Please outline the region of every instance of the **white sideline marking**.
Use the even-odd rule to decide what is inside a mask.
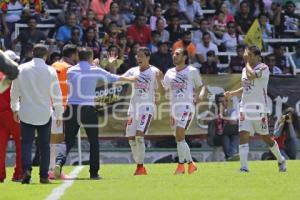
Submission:
[[[77,166],[69,175],[68,173],[68,177],[69,177],[73,180],[66,180],[59,186],[53,189],[51,193],[45,200],[59,200],[64,194],[67,188],[71,187],[73,183],[75,178],[77,177],[80,172],[84,167],[85,166]]]

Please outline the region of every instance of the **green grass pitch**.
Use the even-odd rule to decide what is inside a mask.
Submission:
[[[198,163],[198,171],[192,175],[185,174],[176,176],[172,174],[176,168],[176,164],[146,164],[148,176],[133,176],[135,165],[101,165],[100,173],[103,178],[102,180],[94,181],[88,180],[89,174],[87,165],[79,174],[78,179],[74,181],[72,186],[66,190],[64,194],[60,199],[65,200],[90,200],[94,199],[99,200],[153,200],[226,200],[298,200],[300,197],[300,161],[288,161],[287,166],[289,170],[285,173],[279,173],[276,161],[249,161],[250,173],[238,173],[239,162]],[[34,168],[32,184],[28,185],[22,185],[19,183],[10,182],[9,178],[12,173],[12,168],[8,168],[8,177],[4,183],[0,185],[0,200],[39,200],[46,199],[51,193],[53,189],[58,187],[64,182],[60,181],[53,181],[53,184],[47,185],[42,185],[38,183],[38,169]],[[74,169],[74,167],[65,167],[64,171],[68,173]]]

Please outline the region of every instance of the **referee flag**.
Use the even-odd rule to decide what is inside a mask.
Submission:
[[[254,45],[260,48],[260,51],[263,47],[262,32],[262,31],[259,24],[258,20],[256,19],[251,26],[246,35],[244,39],[245,44],[250,45],[248,46]]]

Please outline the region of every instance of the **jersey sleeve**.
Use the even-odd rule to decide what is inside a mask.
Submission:
[[[268,66],[266,66],[266,67],[262,69],[262,77],[265,78],[269,78],[270,72]]]
[[[269,78],[270,73],[269,68],[267,65],[263,64],[261,64],[260,68],[259,66],[260,76],[257,78],[263,78],[261,79]]]
[[[128,77],[133,76],[132,68],[128,70],[123,74],[124,77]]]

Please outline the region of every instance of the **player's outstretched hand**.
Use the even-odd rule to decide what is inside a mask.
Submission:
[[[247,47],[244,51],[243,58],[246,64],[249,60],[249,51]]]
[[[100,60],[97,58],[93,60],[93,64],[99,66],[100,64]]]
[[[138,76],[131,76],[127,77],[121,76],[120,82],[121,81],[134,82],[136,82],[138,80]]]
[[[231,99],[232,95],[230,91],[226,91],[224,94],[224,97],[227,99]]]
[[[108,55],[108,62],[111,63],[115,62],[117,60],[118,56],[114,51],[113,52],[109,52]]]

